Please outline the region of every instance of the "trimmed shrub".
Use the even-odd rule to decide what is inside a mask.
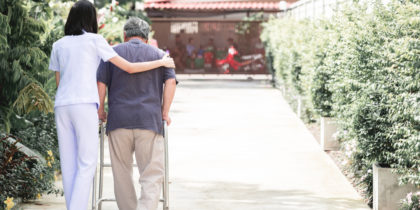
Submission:
[[[401,176],[400,183],[411,183],[420,186],[420,32],[420,3],[416,1],[393,1],[384,5],[379,2],[366,5],[356,2],[352,2],[334,17],[328,20],[306,21],[297,21],[291,18],[273,19],[266,23],[261,37],[267,45],[267,49],[273,56],[273,67],[283,84],[304,97],[311,110],[310,114],[337,118],[340,125],[340,139],[343,144],[351,145],[346,152],[351,158],[350,165],[354,173],[364,187],[367,197],[371,203],[372,185],[372,163],[378,163],[383,166],[391,167]]]
[[[312,58],[317,52],[314,48],[304,48],[310,43],[317,43],[314,39],[315,37],[305,31],[306,30],[312,30],[310,22],[306,21],[296,21],[293,19],[284,18],[286,19],[272,19],[266,23],[263,24],[264,29],[261,35],[261,39],[266,45],[267,54],[272,56],[271,68],[274,69],[276,79],[283,88],[287,89],[288,95],[284,96],[289,99],[289,101],[293,107],[296,107],[298,96],[302,99],[303,106],[302,117],[306,122],[314,121],[313,107],[309,93],[311,84],[310,82],[312,77],[314,61]],[[298,26],[309,26],[307,28]]]

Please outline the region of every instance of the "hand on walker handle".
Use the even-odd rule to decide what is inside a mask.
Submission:
[[[163,66],[167,68],[175,68],[175,64],[173,58],[170,57],[169,54],[165,54],[162,58],[161,61],[163,62]]]
[[[107,120],[107,113],[102,109],[98,109],[98,117],[100,121],[100,123],[105,123]]]
[[[169,115],[162,115],[162,117],[163,121],[167,123],[167,125],[168,127],[171,123],[171,117],[170,119]]]

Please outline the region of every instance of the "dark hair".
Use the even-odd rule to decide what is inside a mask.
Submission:
[[[93,4],[86,0],[80,0],[74,4],[71,9],[68,16],[67,21],[65,25],[65,35],[79,35],[84,34],[82,30],[93,33],[97,33],[98,29],[96,10]]]
[[[231,43],[234,48],[238,48],[238,45],[235,43],[233,38],[228,38],[228,40],[227,41]]]

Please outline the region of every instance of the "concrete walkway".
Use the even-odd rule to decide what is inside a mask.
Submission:
[[[192,78],[181,77],[172,111],[173,123],[169,129],[170,171],[170,197],[171,209],[181,210],[302,210],[369,209],[332,161],[321,149],[311,134],[296,116],[282,97],[279,91],[271,88],[266,79],[247,80],[237,76],[216,79],[206,76],[197,76]],[[25,205],[25,209],[65,209],[62,198],[58,198],[47,197],[36,205]],[[106,195],[112,196],[112,177],[110,170],[106,170]],[[105,203],[102,209],[117,209],[114,203]]]

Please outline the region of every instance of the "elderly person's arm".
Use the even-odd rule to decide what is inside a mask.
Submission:
[[[97,71],[97,84],[99,99],[98,117],[102,122],[106,122],[107,118],[107,114],[105,111],[105,100],[107,88],[107,86],[109,86],[111,81],[110,76],[111,78],[110,71],[110,66],[109,62],[105,62],[101,61]]]
[[[172,103],[175,94],[176,86],[176,78],[166,79],[163,94],[162,116],[162,119],[167,121],[167,124],[170,125],[171,123],[171,119],[169,116],[170,107]]]
[[[98,114],[99,120],[103,121],[101,122],[106,122],[107,118],[107,114],[104,109],[105,105],[106,88],[107,88],[106,84],[105,84],[102,82],[98,81],[97,84],[98,88],[98,92],[100,101],[100,104],[98,110]]]
[[[58,72],[55,72],[56,87],[58,88],[60,80],[60,72],[56,71]]]

